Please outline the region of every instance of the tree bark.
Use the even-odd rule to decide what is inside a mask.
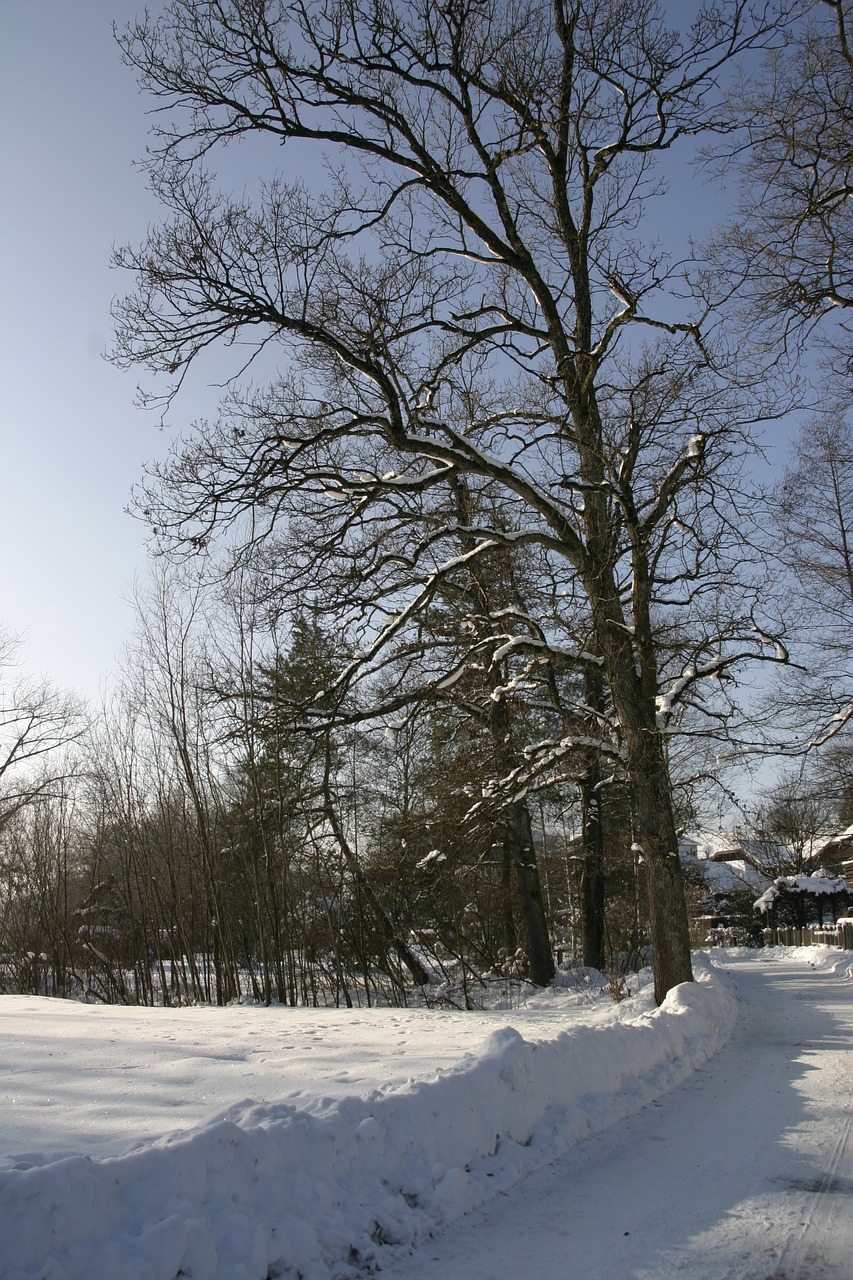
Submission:
[[[643,557],[638,554],[635,569],[635,585],[632,629],[626,628],[613,579],[604,590],[605,573],[599,575],[601,590],[593,605],[593,617],[613,703],[623,735],[635,838],[641,849],[646,872],[656,1002],[660,1004],[673,986],[693,980],[688,919],[663,733],[657,721],[658,672],[647,596],[649,580],[643,569]]]
[[[597,751],[589,751],[584,771],[579,782],[582,822],[582,870],[580,890],[581,898],[582,958],[585,968],[604,969],[605,905],[604,839],[601,799],[601,769],[600,756]],[[599,669],[588,665],[584,673],[584,699],[587,706],[596,713],[604,710],[603,680]]]
[[[605,877],[604,872],[604,835],[601,815],[600,770],[598,759],[591,759],[579,784],[581,800],[582,826],[581,920],[582,938],[582,959],[585,967],[602,970],[605,963],[604,944]]]
[[[529,810],[525,802],[514,802],[510,810],[507,822],[508,841],[515,869],[518,902],[524,933],[530,980],[537,986],[547,986],[554,978],[555,970],[545,912]]]
[[[636,839],[641,848],[646,868],[656,1001],[660,1005],[670,988],[693,979],[689,930],[685,902],[683,878],[671,802],[670,784],[665,762],[655,758],[659,744],[652,741],[646,748],[633,751],[629,768]]]
[[[508,827],[504,827],[502,834],[501,889],[501,916],[503,944],[507,957],[515,956],[519,943],[514,910],[515,893],[513,888],[514,866],[512,844]]]

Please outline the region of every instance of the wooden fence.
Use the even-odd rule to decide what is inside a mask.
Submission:
[[[779,945],[796,947],[823,944],[853,951],[853,918],[838,921],[835,925],[823,926],[764,928],[763,933],[765,946]]]

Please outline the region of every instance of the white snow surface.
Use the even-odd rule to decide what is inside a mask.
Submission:
[[[736,983],[741,1012],[732,1040],[679,1087],[619,1123],[581,1143],[516,1186],[510,1196],[484,1206],[383,1271],[382,1280],[674,1280],[850,1280],[853,1275],[853,1067],[853,981],[853,952],[778,949],[747,953],[715,953]]]
[[[386,1276],[407,1274],[412,1246],[416,1260],[432,1252],[437,1231],[509,1190],[524,1177],[667,1094],[726,1044],[738,1024],[738,1003],[718,953],[716,962],[697,956],[697,982],[675,988],[657,1010],[648,988],[616,1005],[593,1007],[571,992],[550,989],[521,1009],[495,1013],[455,1013],[416,1010],[178,1009],[105,1008],[28,997],[0,996],[0,1156],[0,1278],[6,1280],[262,1280],[288,1276],[314,1280],[356,1276],[380,1266]],[[842,953],[816,948],[796,951],[797,966],[837,964]],[[474,1276],[473,1269],[440,1266],[432,1275]],[[493,1277],[515,1274],[497,1264],[476,1274]]]

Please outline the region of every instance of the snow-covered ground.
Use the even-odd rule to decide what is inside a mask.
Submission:
[[[853,982],[837,980],[852,975],[853,955],[822,950],[778,951],[721,958],[738,991],[741,1015],[731,1042],[673,1092],[568,1152],[562,1159],[535,1173],[514,1189],[511,1200],[490,1204],[440,1234],[411,1257],[383,1270],[383,1280],[512,1280],[528,1275],[544,1280],[852,1280],[853,1263]]]
[[[106,1008],[20,997],[0,997],[0,1275],[4,1280],[264,1280],[281,1275],[326,1280],[381,1267],[385,1277],[500,1280],[533,1269],[541,1279],[635,1277],[853,1276],[851,1109],[853,982],[838,981],[853,956],[818,948],[746,958],[723,952],[699,966],[701,982],[677,989],[657,1011],[648,989],[619,1004],[592,1005],[572,990],[543,993],[521,1010],[472,1014],[394,1010],[191,1009],[169,1010]],[[757,1231],[765,1249],[754,1272],[719,1252],[737,1253]],[[847,1228],[828,1233],[828,1216],[811,1205],[837,1203],[845,1195]],[[822,1271],[805,1259],[811,1247],[822,1249]],[[850,1270],[830,1270],[839,1247]]]

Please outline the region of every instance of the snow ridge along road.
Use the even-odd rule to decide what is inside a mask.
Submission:
[[[549,1168],[534,1174],[504,1200],[452,1227],[408,1261],[383,1270],[383,1280],[507,1280],[526,1274],[545,1280],[849,1280],[853,1272],[853,956],[817,948],[770,959],[718,955],[735,981],[741,1003],[740,1023],[729,1045],[678,1088],[617,1126],[585,1142]]]
[[[175,1280],[180,1274],[202,1280],[265,1280],[284,1275],[314,1280],[362,1274],[401,1246],[410,1246],[511,1187],[524,1175],[676,1085],[730,1037],[738,1011],[728,983],[704,964],[701,981],[674,989],[656,1010],[649,990],[603,1010],[573,1008],[556,992],[542,994],[553,1006],[548,1026],[554,1037],[527,1042],[516,1028],[505,1024],[454,1066],[357,1096],[238,1103],[206,1122],[111,1158],[92,1159],[81,1154],[47,1161],[30,1151],[0,1175],[0,1275],[5,1280]],[[525,1009],[501,1016],[528,1026]],[[444,1015],[434,1014],[432,1025],[439,1043]],[[53,1097],[61,1088],[61,1063],[56,1062]]]
[[[851,1211],[851,1067],[853,984],[804,965],[844,966],[844,954],[822,950],[696,959],[701,981],[675,990],[657,1011],[648,992],[603,1010],[571,1008],[564,992],[543,992],[531,1008],[479,1018],[364,1010],[347,1025],[330,1058],[331,1078],[343,1086],[361,1080],[362,1096],[318,1097],[324,1081],[317,1052],[314,1078],[261,1076],[264,1057],[280,1065],[274,1041],[289,1022],[289,1054],[299,1036],[317,1038],[310,1011],[195,1011],[210,1037],[208,1089],[221,1061],[245,1059],[257,1101],[235,1103],[183,1130],[101,1158],[27,1153],[7,1158],[0,1180],[0,1278],[6,1280],[266,1280],[286,1276],[314,1280],[358,1276],[378,1266],[387,1280],[512,1280],[529,1273],[541,1280],[666,1280],[839,1280],[853,1276],[853,1215]],[[0,1054],[21,1097],[25,1061],[41,1061],[43,1108],[33,1086],[22,1109],[42,1138],[51,1131],[36,1115],[62,1115],[63,1065],[47,1024],[128,1028],[107,1010],[68,1012],[65,1002],[43,1001],[41,1030],[24,1021],[22,997],[0,997]],[[145,1062],[145,1029],[177,1037],[187,1011],[119,1011],[134,1019],[133,1039],[114,1034],[92,1094],[108,1097],[128,1061]],[[432,1028],[436,1063],[454,1061],[447,1045],[497,1026],[479,1050],[438,1071],[420,1063],[418,1080],[403,1078],[408,1020]],[[164,1115],[175,1115],[190,1080],[183,1065],[176,1079],[162,1056],[152,1077]],[[346,1071],[340,1071],[348,1026],[357,1029]],[[365,1015],[376,1013],[376,1045],[369,1048]],[[214,1012],[228,1029],[220,1044],[214,1038]],[[61,1129],[67,1151],[73,1137],[73,1115]],[[107,1117],[96,1146],[111,1142]],[[331,1041],[335,1011],[320,1026]],[[186,1044],[177,1044],[175,1062],[185,1063]],[[242,1017],[244,1040],[232,1039]],[[146,1127],[157,1114],[151,1099]]]

